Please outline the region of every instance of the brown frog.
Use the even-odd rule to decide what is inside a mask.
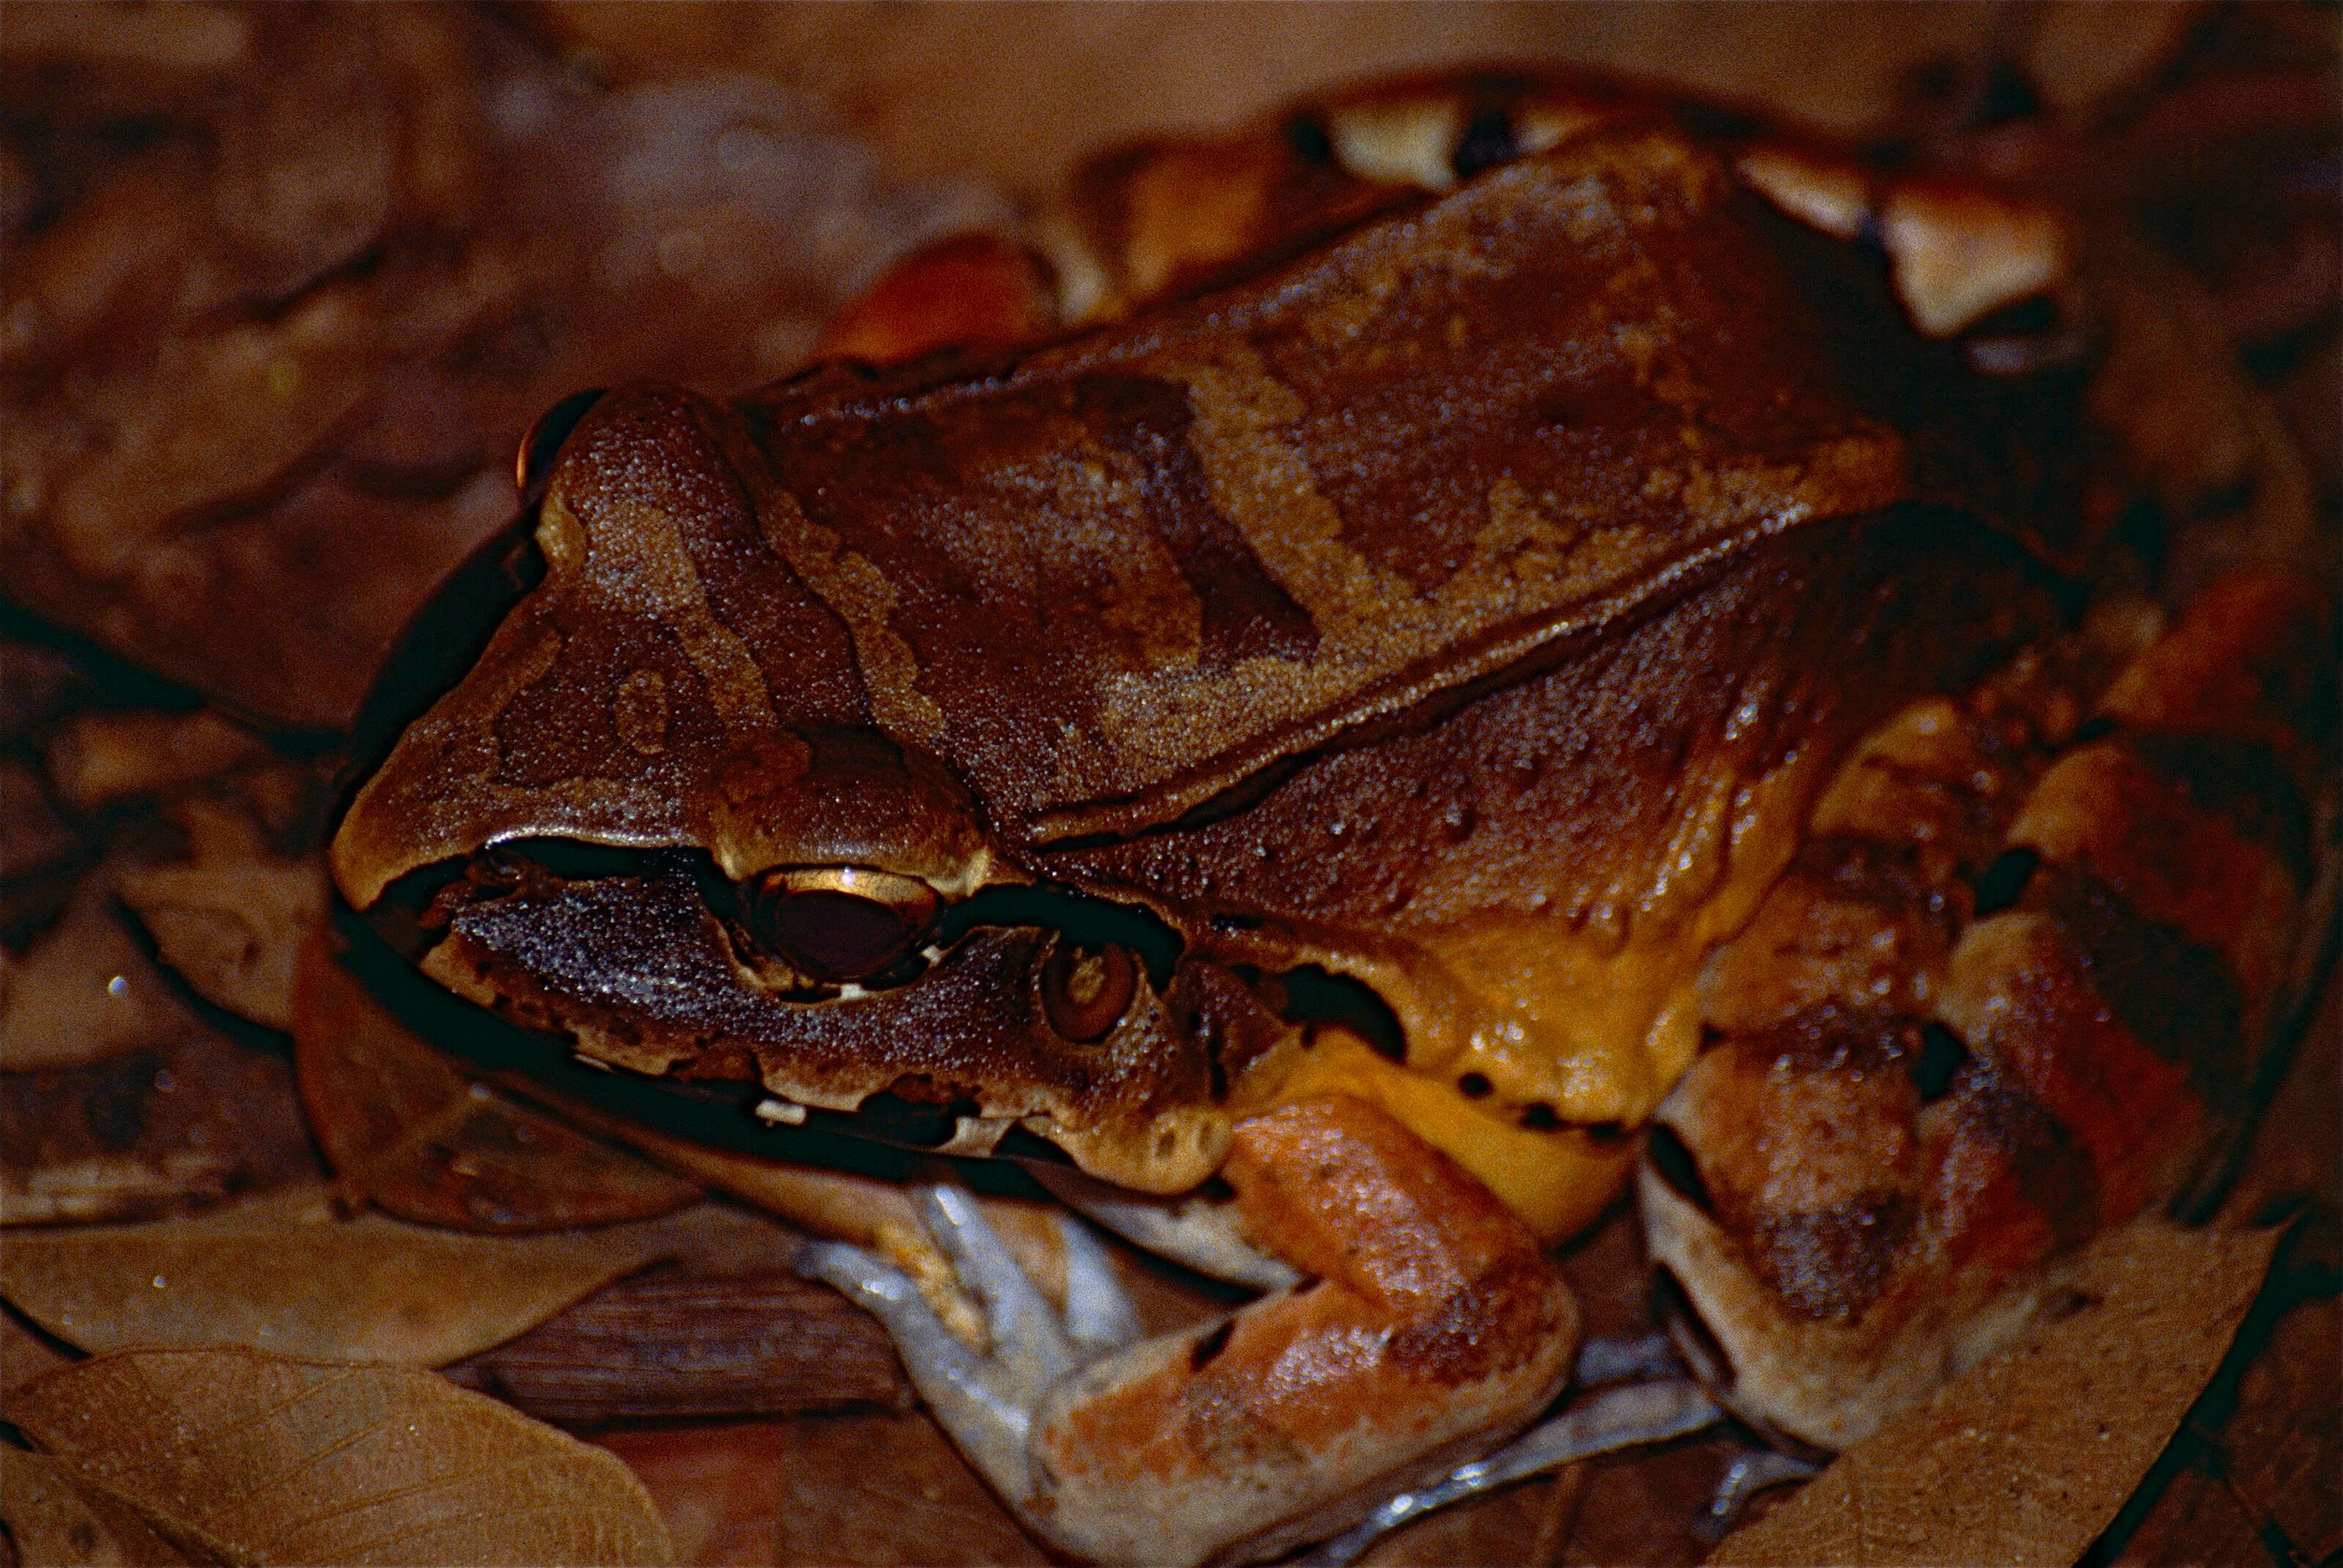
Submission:
[[[2061,217],[1977,189],[1901,181],[1778,138],[1699,135],[1673,106],[1605,88],[1532,77],[1402,85],[1326,99],[1257,134],[1131,153],[1094,168],[1032,250],[980,237],[913,257],[833,329],[831,362],[732,402],[634,385],[572,411],[523,452],[546,576],[355,799],[333,848],[345,896],[421,906],[434,979],[602,1062],[649,1074],[759,1082],[769,1118],[923,1113],[944,1153],[1062,1151],[1054,1182],[1126,1231],[1271,1292],[1214,1328],[1138,1342],[1077,1235],[1066,1316],[1041,1302],[950,1189],[929,1194],[930,1226],[990,1311],[990,1356],[953,1341],[892,1270],[842,1246],[808,1261],[887,1319],[939,1417],[1039,1535],[1089,1557],[1153,1562],[1269,1554],[1327,1534],[1523,1427],[1570,1379],[1577,1313],[1545,1249],[1599,1213],[1635,1166],[1663,1307],[1709,1394],[1791,1446],[1835,1448],[2012,1332],[2078,1241],[2184,1186],[2238,1107],[2229,1088],[2278,1007],[2321,842],[2324,596],[2283,571],[2236,572],[2182,608],[2159,605],[2109,524],[2113,460],[2081,397],[2091,296]],[[1659,1433],[1715,1413],[1689,1393],[1622,1419]]]

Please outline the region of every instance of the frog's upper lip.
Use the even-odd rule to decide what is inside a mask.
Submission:
[[[1058,1143],[1097,1176],[1145,1190],[1181,1191],[1212,1172],[1227,1136],[1208,1032],[1195,1028],[1176,935],[1152,915],[1048,888],[1001,888],[965,900],[913,978],[880,990],[842,985],[807,990],[765,983],[736,930],[701,890],[713,869],[681,854],[543,842],[505,846],[451,878],[444,863],[424,921],[439,938],[420,958],[426,974],[521,1026],[571,1038],[585,1057],[655,1076],[753,1080],[790,1102],[843,1113],[900,1101],[960,1124],[949,1151],[979,1153],[1020,1121]],[[1162,968],[1101,1039],[1068,1040],[1056,1031],[1040,986],[1071,917],[1129,940],[1150,969]]]

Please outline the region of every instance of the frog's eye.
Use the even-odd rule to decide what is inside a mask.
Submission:
[[[742,884],[741,910],[755,937],[791,964],[821,980],[857,981],[889,968],[917,948],[933,928],[941,904],[936,891],[917,878],[861,867],[780,868],[761,873]]]
[[[1137,992],[1138,969],[1128,950],[1112,942],[1087,948],[1061,934],[1040,976],[1041,997],[1047,1018],[1057,1033],[1070,1040],[1089,1044],[1102,1039],[1124,1015]]]

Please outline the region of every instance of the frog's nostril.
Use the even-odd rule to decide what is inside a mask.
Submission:
[[[912,950],[933,927],[941,903],[933,890],[917,879],[865,868],[785,868],[762,873],[743,884],[742,910],[756,937],[785,960],[821,980],[859,980],[883,970]]]
[[[1088,1044],[1102,1039],[1124,1015],[1137,991],[1137,968],[1128,951],[1115,943],[1088,949],[1061,935],[1039,980],[1043,1008],[1052,1028],[1067,1040]]]

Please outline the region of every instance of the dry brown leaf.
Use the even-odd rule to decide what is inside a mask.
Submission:
[[[95,1358],[42,1378],[7,1396],[7,1418],[72,1471],[76,1480],[129,1505],[172,1543],[237,1563],[668,1563],[674,1558],[669,1539],[640,1483],[612,1456],[427,1372],[395,1368],[309,1363],[239,1349],[129,1351]]]
[[[180,1036],[156,1050],[135,1051],[70,1070],[0,1073],[0,1222],[7,1225],[151,1219],[321,1178],[302,1120],[289,1064],[279,1055],[189,1022]]]
[[[204,1215],[137,1225],[55,1229],[21,1233],[0,1254],[0,1294],[47,1332],[94,1352],[132,1346],[242,1345],[279,1354],[430,1367],[456,1361],[522,1333],[600,1287],[673,1250],[672,1237],[642,1229],[529,1237],[473,1235],[419,1227],[374,1213],[337,1220],[324,1188],[308,1185]]]
[[[117,879],[118,891],[154,939],[162,960],[206,1000],[269,1028],[290,1030],[293,979],[301,942],[326,906],[325,869],[318,861],[259,855],[218,863],[128,869]]]
[[[699,1195],[699,1186],[524,1106],[472,1077],[409,1030],[335,960],[330,933],[322,923],[302,952],[292,996],[296,1066],[310,1124],[348,1196],[415,1221],[475,1231],[514,1231],[606,1224],[669,1213]]]
[[[112,905],[112,876],[103,867],[83,879],[62,921],[8,970],[5,998],[0,998],[0,1070],[17,1072],[63,1070],[164,1044],[186,1026],[187,1012],[127,930]]]
[[[15,1314],[0,1311],[0,1392],[78,1360],[50,1339],[25,1326]]]
[[[362,417],[374,392],[378,326],[363,283],[334,283],[317,288],[273,321],[243,324],[197,336],[171,336],[156,350],[146,397],[112,429],[112,444],[57,482],[49,518],[56,545],[76,573],[101,582],[131,573],[144,552],[169,538],[194,511],[255,504],[291,479],[299,465]]]
[[[2083,1255],[2071,1289],[2080,1304],[1975,1368],[1845,1454],[1794,1500],[1724,1542],[1712,1564],[2069,1564],[2102,1530],[2155,1460],[2224,1354],[2268,1266],[2277,1232],[2187,1231],[2154,1221],[2105,1236]]]
[[[780,1466],[773,1515],[778,1551],[769,1561],[828,1568],[965,1565],[1042,1564],[1050,1560],[1027,1536],[930,1420],[920,1413],[876,1413],[795,1421],[787,1425],[789,1452]],[[620,1452],[651,1446],[628,1444]]]
[[[85,813],[129,797],[175,790],[222,774],[260,754],[264,749],[256,736],[214,711],[204,710],[182,715],[147,711],[85,713],[74,719],[49,747],[46,759],[58,798]]]
[[[23,1563],[59,1568],[173,1568],[191,1561],[147,1525],[136,1511],[99,1490],[82,1487],[69,1470],[49,1456],[12,1449],[0,1449],[0,1521],[4,1521]]]

